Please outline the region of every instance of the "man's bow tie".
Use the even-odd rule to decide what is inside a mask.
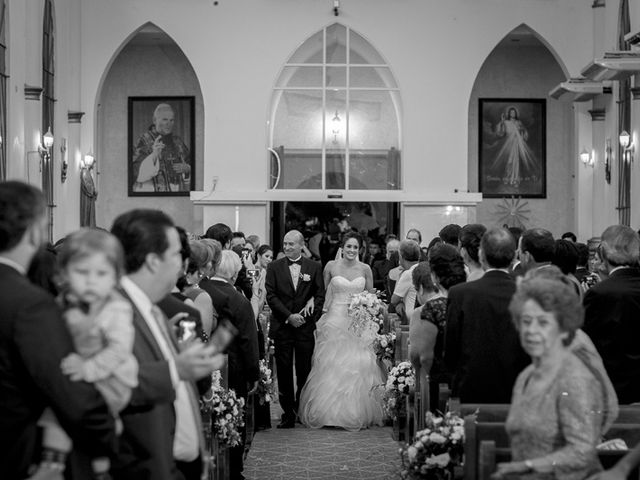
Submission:
[[[302,262],[302,259],[300,258],[297,260],[292,260],[288,258],[287,258],[289,266],[296,264],[301,266]]]

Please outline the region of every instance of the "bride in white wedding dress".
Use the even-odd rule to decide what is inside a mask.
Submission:
[[[325,268],[324,277],[327,290],[323,315],[317,323],[315,348],[312,361],[312,368],[302,392],[298,411],[300,419],[306,427],[319,428],[326,426],[341,427],[351,431],[356,431],[370,426],[383,424],[383,410],[380,389],[375,387],[384,383],[383,373],[377,363],[370,339],[361,338],[349,330],[350,319],[347,313],[351,295],[372,288],[373,281],[370,266],[357,260],[361,243],[360,236],[354,233],[347,233],[344,239],[342,258],[328,263]]]

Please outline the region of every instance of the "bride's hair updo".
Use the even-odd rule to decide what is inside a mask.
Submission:
[[[344,247],[348,240],[353,239],[354,239],[358,242],[358,246],[362,248],[363,242],[362,236],[358,233],[354,231],[350,231],[346,233],[345,233],[342,240],[342,247]]]

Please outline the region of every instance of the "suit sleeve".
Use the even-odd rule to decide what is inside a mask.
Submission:
[[[59,310],[50,298],[41,298],[33,301],[18,314],[13,325],[15,344],[28,373],[38,387],[47,404],[53,409],[61,425],[73,440],[74,444],[92,456],[113,456],[116,438],[113,419],[102,396],[91,384],[84,382],[73,382],[61,372],[60,363],[64,357],[73,352],[72,341]]]
[[[314,313],[314,321],[317,321],[321,315],[324,304],[325,298],[325,288],[322,271],[319,263],[314,272],[314,304],[315,308]]]
[[[267,272],[265,284],[267,295],[267,301],[271,309],[275,314],[276,317],[285,320],[291,315],[291,313],[281,300],[278,295],[277,289],[278,285],[278,281],[273,263],[267,267]],[[323,306],[320,303],[320,308]]]
[[[239,331],[238,342],[242,357],[244,375],[247,382],[253,382],[259,379],[259,358],[257,328],[253,314],[253,310],[249,301],[243,298],[238,304],[235,310],[232,314]]]

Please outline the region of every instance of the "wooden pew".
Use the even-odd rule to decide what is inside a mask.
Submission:
[[[465,447],[464,479],[469,480],[474,480],[488,477],[494,470],[488,472],[487,461],[490,466],[505,460],[496,459],[492,457],[485,458],[486,452],[480,450],[484,442],[491,442],[499,455],[509,451],[509,439],[505,429],[504,421],[478,421],[473,415],[465,416]],[[630,423],[633,413],[638,413],[637,407],[624,413],[623,419],[629,423],[614,423],[605,435],[604,440],[618,438],[624,440],[628,447],[632,448],[640,442],[640,418],[635,418],[638,423]],[[496,411],[487,410],[493,414]]]
[[[476,414],[476,420],[482,422],[505,422],[510,408],[510,404],[482,404],[460,403],[459,399],[452,398],[449,403],[449,410],[458,412],[460,416],[465,417],[468,415]],[[620,405],[618,417],[615,420],[615,424],[640,423],[640,405]]]
[[[511,450],[507,447],[497,447],[495,441],[491,440],[484,440],[480,442],[479,451],[479,464],[477,480],[490,480],[492,475],[496,470],[498,463],[507,462],[511,461]],[[604,469],[612,468],[628,451],[602,450],[598,452],[598,457]],[[640,478],[638,468],[635,468],[627,478],[637,480]]]

